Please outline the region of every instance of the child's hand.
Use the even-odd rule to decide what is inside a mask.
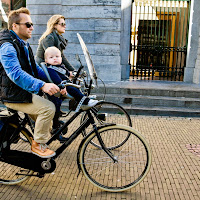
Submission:
[[[66,86],[65,88],[60,90],[60,92],[63,96],[64,95],[66,94],[67,96]]]
[[[72,71],[68,72],[70,73],[69,79],[71,79],[75,76],[74,75]]]

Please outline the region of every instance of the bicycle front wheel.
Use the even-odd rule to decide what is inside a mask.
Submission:
[[[95,141],[96,144],[100,145],[97,138],[96,134],[94,132],[87,136],[87,137],[80,148],[79,160],[82,171],[86,178],[93,184],[99,188],[106,191],[115,192],[119,192],[124,191],[133,187],[140,183],[144,179],[148,172],[150,168],[151,162],[151,151],[149,146],[141,134],[135,130],[130,127],[119,125],[115,125],[111,126],[105,127],[98,131],[103,139],[104,144],[108,147],[113,140],[117,143],[121,140],[120,136],[130,134],[128,140],[121,146],[110,151],[115,159],[117,159],[117,162],[114,162],[108,154],[103,150],[99,148],[95,148],[91,141]],[[104,137],[104,135],[110,135],[111,133],[111,138],[108,137]],[[114,133],[117,133],[115,138]]]
[[[0,184],[13,185],[20,183],[28,179],[34,172],[31,170],[24,169],[20,167],[10,164],[3,162],[3,161],[0,156]],[[23,128],[23,130],[22,128],[18,137],[15,141],[12,142],[10,146],[10,150],[17,150],[26,152],[30,152],[31,146],[32,141],[29,135],[30,135],[27,129]],[[17,128],[17,126],[13,124],[9,124],[10,128],[11,126],[13,130]],[[9,148],[8,150],[5,151],[9,151]]]
[[[132,124],[130,116],[124,108],[117,104],[111,102],[101,101],[96,105],[96,106],[92,108],[97,115],[93,115],[95,120],[96,126],[110,123],[111,124],[121,124],[123,125],[132,127]],[[106,147],[109,149],[113,149],[117,148],[121,146],[128,140],[129,135],[128,131],[126,136],[124,133],[123,138],[121,135],[121,140],[117,140],[119,141],[116,143],[113,141],[112,145],[111,143],[108,145],[111,145]],[[91,124],[89,127],[82,132],[82,134],[84,137],[89,133],[90,133],[93,128],[93,127]],[[81,122],[81,123],[87,118],[87,114],[86,112],[82,115]],[[98,148],[100,148],[100,146],[93,141],[91,141],[92,144]],[[99,117],[103,115],[101,114],[106,115],[104,120],[103,120]]]

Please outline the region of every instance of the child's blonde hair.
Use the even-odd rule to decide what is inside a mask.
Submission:
[[[54,46],[50,46],[52,47],[48,47],[45,51],[44,56],[45,60],[47,56],[49,53],[54,53],[59,52],[60,54],[61,56],[61,54],[60,50],[56,47]]]

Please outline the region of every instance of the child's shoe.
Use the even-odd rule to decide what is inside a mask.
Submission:
[[[99,101],[97,100],[90,99],[87,105],[82,104],[81,109],[83,110],[87,110],[96,105]]]

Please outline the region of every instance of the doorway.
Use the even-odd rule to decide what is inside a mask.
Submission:
[[[131,42],[130,63],[131,67],[130,74],[134,79],[151,80],[183,81],[184,74],[184,70],[186,63],[187,46],[189,25],[190,11],[191,0],[167,1],[163,0],[159,1],[155,0],[150,1],[144,0],[135,0],[132,5],[132,15],[131,38]]]

